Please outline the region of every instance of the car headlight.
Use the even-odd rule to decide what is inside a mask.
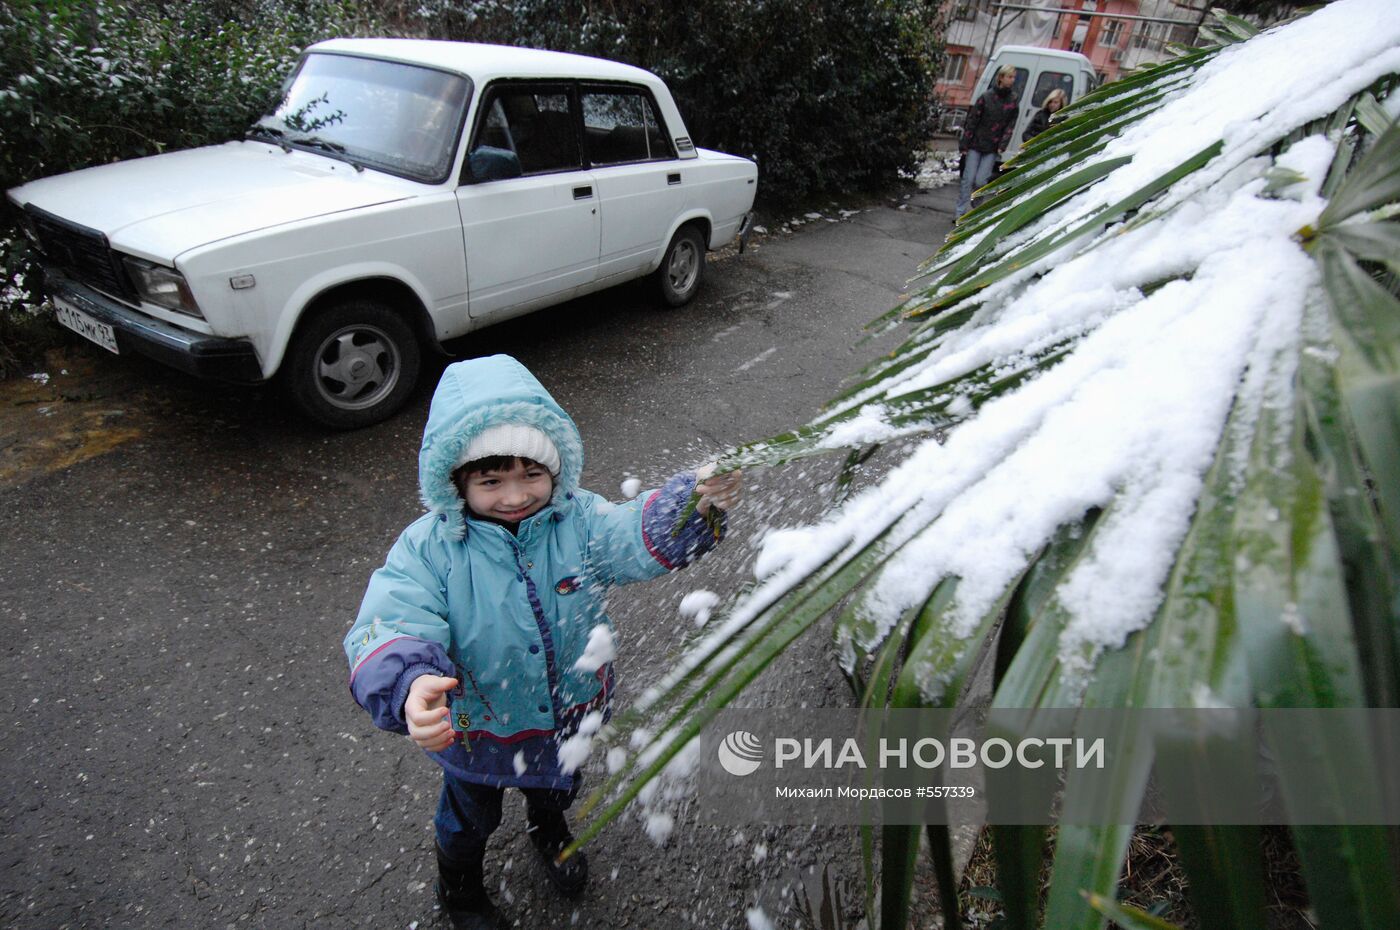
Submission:
[[[203,315],[199,309],[186,280],[178,271],[127,255],[123,261],[133,285],[141,299],[173,311],[203,319]]]

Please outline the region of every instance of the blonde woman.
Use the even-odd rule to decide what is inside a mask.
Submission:
[[[1048,126],[1051,116],[1066,105],[1066,95],[1063,89],[1055,89],[1044,98],[1041,108],[1034,116],[1023,133],[1022,142],[1029,140],[1045,130]]]

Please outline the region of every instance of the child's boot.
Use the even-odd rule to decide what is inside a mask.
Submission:
[[[586,856],[581,852],[576,852],[561,864],[556,857],[573,839],[563,813],[559,811],[527,809],[528,832],[532,843],[539,854],[551,882],[567,897],[578,896],[583,890],[588,880],[588,866]]]
[[[483,854],[473,859],[464,860],[452,859],[438,846],[437,857],[439,876],[435,889],[438,901],[453,930],[502,930],[510,925],[488,896],[484,886]]]

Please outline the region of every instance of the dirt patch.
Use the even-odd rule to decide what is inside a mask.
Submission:
[[[84,346],[66,346],[47,351],[42,370],[32,374],[0,381],[0,488],[14,487],[40,475],[56,471],[104,454],[146,434],[153,420],[139,401],[138,383],[125,370],[111,365]]]

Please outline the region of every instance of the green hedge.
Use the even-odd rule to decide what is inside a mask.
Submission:
[[[377,23],[348,0],[214,0],[202,3],[86,0],[6,0],[0,7],[0,191],[32,179],[98,164],[235,138],[269,105],[303,46],[324,37],[377,28]],[[6,203],[0,245],[0,370],[16,365],[19,346],[34,330],[23,309],[37,301],[37,279]]]
[[[348,3],[160,3],[78,2],[71,0],[8,0],[0,14],[0,184],[7,188],[26,180],[99,163],[225,140],[241,133],[270,100],[304,44],[343,29],[351,20]]]

